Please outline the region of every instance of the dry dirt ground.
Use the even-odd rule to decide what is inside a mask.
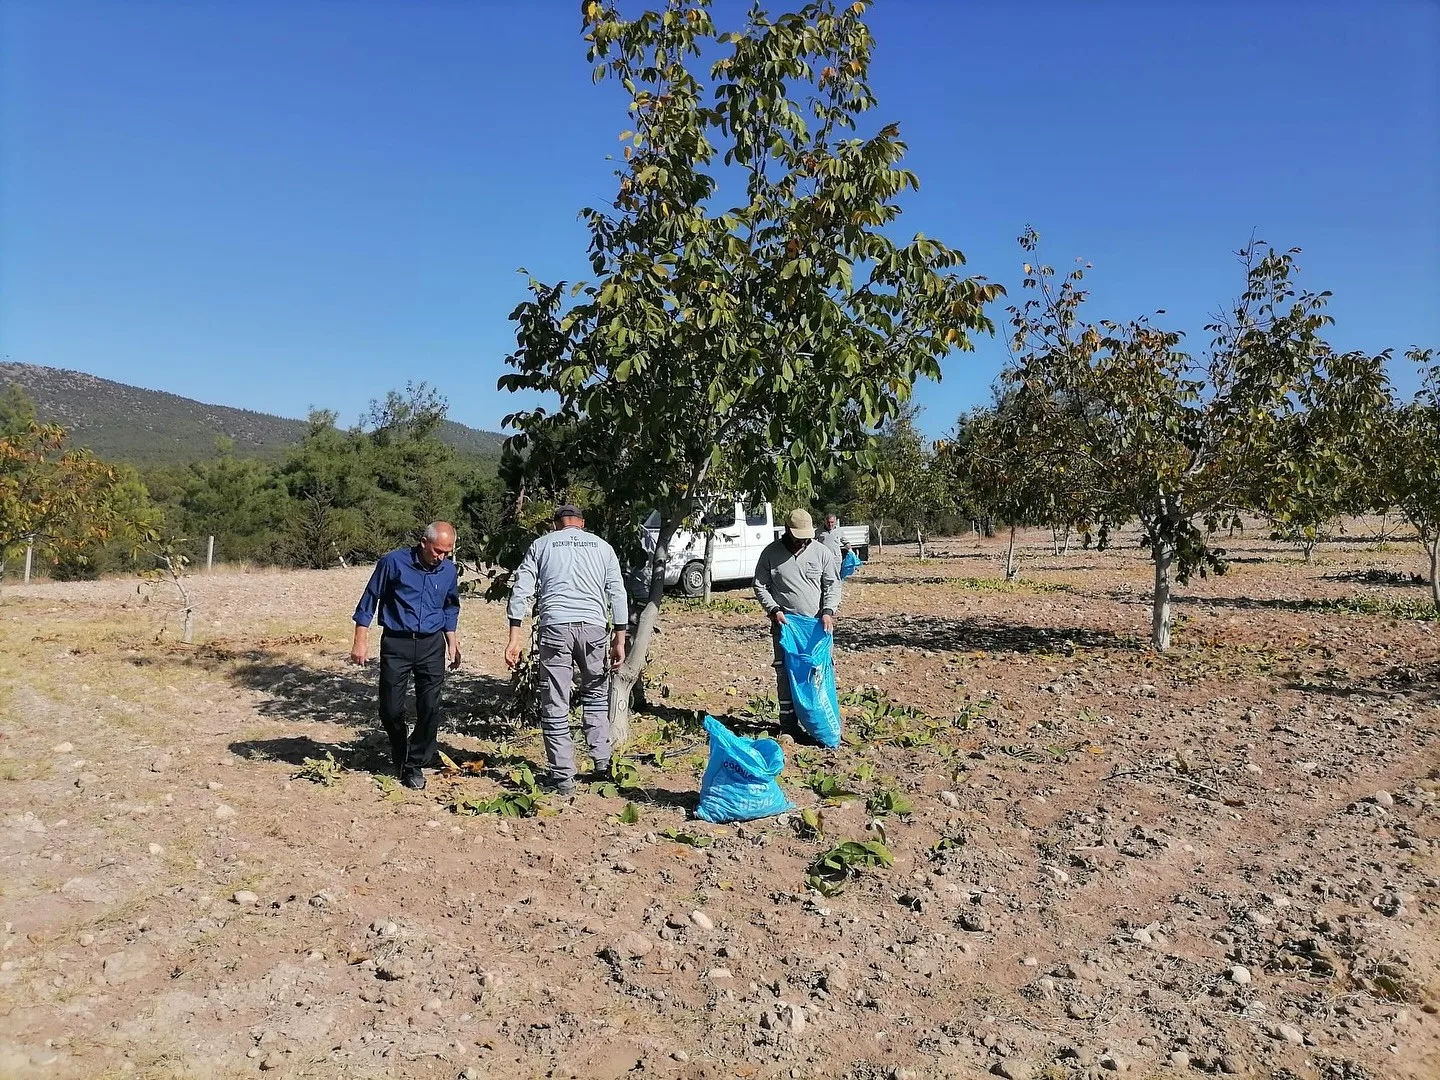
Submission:
[[[1440,1077],[1440,833],[1436,819],[1440,654],[1413,545],[1330,544],[1310,567],[1253,534],[1232,544],[1232,572],[1179,589],[1177,643],[1165,657],[1147,651],[1148,569],[1128,535],[1106,552],[1049,553],[1047,536],[1029,536],[1019,583],[999,582],[1001,540],[940,543],[922,564],[909,546],[880,554],[849,590],[837,638],[837,673],[853,744],[831,754],[787,746],[786,789],[798,807],[823,809],[824,839],[807,836],[797,815],[726,828],[689,819],[706,750],[689,710],[706,710],[756,731],[770,684],[767,634],[743,590],[724,592],[713,609],[671,605],[651,665],[653,715],[634,753],[641,790],[547,799],[533,818],[456,814],[454,800],[498,795],[516,758],[540,759],[534,734],[505,728],[501,609],[467,600],[461,620],[466,667],[449,685],[445,751],[461,768],[415,794],[380,779],[372,678],[343,664],[363,570],[196,576],[197,647],[177,645],[163,595],[146,603],[129,580],[8,588],[0,610],[0,1077],[660,1077],[1190,1077],[1204,1073],[1314,1080]],[[895,863],[862,870],[833,898],[806,888],[806,865],[831,844],[885,837]],[[329,750],[342,768],[330,786],[295,775]],[[806,783],[814,780],[854,794],[823,801]]]

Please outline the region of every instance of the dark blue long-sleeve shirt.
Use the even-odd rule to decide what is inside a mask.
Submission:
[[[459,602],[457,568],[451,559],[443,559],[428,570],[421,562],[417,548],[404,548],[390,552],[378,561],[354,614],[356,625],[370,627],[378,608],[381,625],[389,630],[413,633],[455,632],[458,626]]]

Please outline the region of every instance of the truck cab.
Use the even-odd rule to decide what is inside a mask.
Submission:
[[[752,578],[762,552],[784,529],[776,523],[772,505],[766,502],[711,501],[700,520],[714,531],[711,578],[716,583],[748,580]],[[671,539],[665,577],[667,586],[677,586],[685,596],[701,596],[704,588],[705,536],[703,530],[690,530],[681,528]],[[658,513],[653,512],[645,522],[641,543],[647,554],[654,553],[660,522]]]

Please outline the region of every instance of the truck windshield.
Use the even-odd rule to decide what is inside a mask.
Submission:
[[[733,503],[727,505],[715,507],[705,514],[704,520],[707,525],[716,528],[726,528],[735,525],[735,508]]]

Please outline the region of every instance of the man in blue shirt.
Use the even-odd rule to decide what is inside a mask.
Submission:
[[[462,660],[457,638],[459,606],[458,575],[452,559],[456,532],[449,522],[435,522],[428,526],[418,546],[393,551],[379,559],[354,614],[355,630],[350,662],[363,666],[369,659],[368,632],[377,612],[384,631],[380,647],[379,714],[390,740],[396,771],[405,787],[419,790],[425,787],[424,769],[435,755],[447,654],[451,670],[458,668]],[[407,739],[406,700],[412,676],[415,684],[416,722]]]

